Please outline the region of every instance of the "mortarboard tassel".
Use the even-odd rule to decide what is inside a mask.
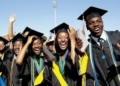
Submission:
[[[84,16],[83,14],[82,26],[82,32],[84,35],[85,37],[85,29],[84,25],[85,19],[84,21]]]

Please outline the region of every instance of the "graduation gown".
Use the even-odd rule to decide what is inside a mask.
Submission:
[[[115,65],[114,64],[111,56],[109,52],[107,52],[107,56],[106,59],[103,60],[106,62],[102,62],[100,61],[101,59],[103,54],[102,50],[98,44],[97,46],[97,44],[93,39],[92,42],[92,49],[94,61],[96,72],[96,74],[99,86],[120,86],[120,82],[117,77],[118,74],[117,74]],[[111,31],[107,32],[107,33],[112,45],[114,54],[115,54],[116,62],[118,66],[117,67],[118,71],[120,71],[120,51],[117,46],[117,45],[115,44],[120,43],[120,32],[116,31]],[[94,86],[94,82],[95,80],[92,67],[90,56],[89,55],[88,64],[86,76],[86,85],[89,86]],[[89,46],[87,49],[87,54],[90,55],[89,52],[90,54],[89,50]],[[107,66],[109,67],[105,68],[105,64],[109,64]],[[108,46],[107,48],[109,48]],[[120,72],[119,73],[120,75]]]
[[[5,82],[7,86],[9,86],[9,75],[10,71],[11,59],[11,49],[10,51],[9,46],[5,47],[4,55],[4,59],[2,60],[1,60],[0,64],[1,62],[3,66],[2,69],[3,67],[2,71],[3,71],[1,76],[4,81]]]
[[[19,76],[16,77],[23,79],[22,80],[22,85],[20,86],[31,86],[31,80],[32,82],[31,77],[31,65],[32,67],[31,63],[31,59],[32,57],[31,56],[26,56],[28,57],[24,57],[28,59],[25,59],[22,66],[20,66],[16,65],[17,69],[16,67],[17,70],[15,71],[19,71]],[[44,63],[43,69],[44,68],[45,68],[44,71],[43,75],[44,73],[44,79],[41,84],[37,85],[40,86],[51,86],[50,83],[52,82],[48,82],[51,80],[48,80],[49,75],[50,77],[49,70],[50,66],[49,68],[48,65],[43,59]],[[36,79],[39,74],[37,71],[35,64],[34,66],[34,81]],[[40,58],[44,58],[42,57],[44,56],[40,57]],[[48,79],[45,79],[46,78]],[[34,85],[34,82],[33,83]]]
[[[62,75],[65,81],[67,82],[68,86],[81,86],[81,76],[79,76],[78,72],[80,68],[79,66],[78,57],[76,54],[75,59],[75,64],[73,64],[71,58],[70,59],[70,54],[68,54],[68,56],[66,58],[64,71],[66,72]],[[59,81],[56,77],[54,73],[52,71],[52,78],[51,82],[52,80],[52,85],[55,86],[61,86]],[[59,59],[60,61],[59,56],[60,55],[55,54],[56,56],[54,59],[55,62],[59,68],[60,71],[59,63]]]

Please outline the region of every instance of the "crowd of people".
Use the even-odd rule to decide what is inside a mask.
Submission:
[[[80,20],[85,21],[87,30],[91,31],[90,32],[89,38],[88,40],[89,44],[85,50],[81,51],[82,46],[83,48],[83,43],[84,43],[82,39],[77,37],[76,36],[77,31],[71,26],[64,22],[57,26],[51,29],[50,32],[55,35],[49,37],[49,38],[45,37],[43,33],[27,26],[22,33],[17,33],[15,36],[13,33],[14,31],[13,26],[16,19],[16,15],[14,15],[10,16],[8,32],[8,40],[0,36],[0,86],[120,86],[120,33],[118,30],[114,31],[105,31],[103,22],[102,17],[108,11],[103,9],[91,6],[77,18]]]

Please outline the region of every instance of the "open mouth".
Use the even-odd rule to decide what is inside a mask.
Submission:
[[[15,49],[15,53],[18,54],[20,51],[20,49]]]
[[[37,47],[34,51],[36,52],[34,53],[40,53],[40,49],[38,48]]]
[[[102,30],[100,28],[96,27],[94,30],[95,33],[98,33]]]
[[[62,48],[66,48],[67,44],[65,43],[60,43],[60,47]]]

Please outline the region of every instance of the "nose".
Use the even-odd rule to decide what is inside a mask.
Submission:
[[[38,47],[40,45],[36,44],[35,43],[35,47]]]
[[[99,25],[98,22],[95,22],[94,25],[95,27]]]
[[[18,44],[15,48],[17,49],[21,47],[19,46]]]
[[[65,39],[64,36],[61,40],[62,42],[66,40]]]

